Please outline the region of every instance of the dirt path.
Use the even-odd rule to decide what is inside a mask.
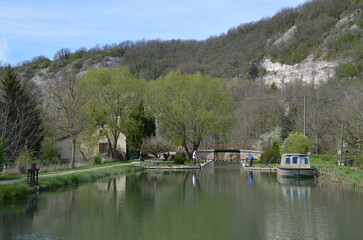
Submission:
[[[51,177],[65,175],[74,173],[91,171],[96,170],[110,168],[120,166],[124,166],[138,164],[136,163],[121,163],[123,164],[119,164],[110,166],[105,166],[94,168],[89,169],[75,170],[67,172],[58,173],[42,175],[39,175],[39,178],[47,177]],[[0,181],[0,185],[10,184],[23,181],[25,181],[28,179],[25,177],[23,178],[8,180]]]

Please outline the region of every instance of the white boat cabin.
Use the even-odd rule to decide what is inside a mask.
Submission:
[[[300,168],[310,168],[310,161],[308,156],[304,154],[283,154],[281,159],[281,163],[280,165],[281,167]]]

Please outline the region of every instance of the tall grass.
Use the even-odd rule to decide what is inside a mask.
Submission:
[[[339,182],[347,185],[353,188],[358,188],[363,189],[363,171],[355,169],[350,168],[345,166],[340,166],[337,164],[337,160],[336,156],[332,155],[311,155],[310,157],[312,166],[317,167],[319,171],[323,173],[329,181]]]
[[[5,202],[10,202],[23,199],[27,197],[29,192],[30,192],[25,182],[20,182],[22,183],[17,183],[6,185],[0,185],[0,204],[4,203]]]
[[[73,173],[65,175],[43,178],[39,178],[39,185],[45,185],[47,190],[55,190],[60,188],[64,188],[72,186],[76,186],[80,184],[85,183],[92,182],[98,179],[120,175],[121,174],[132,173],[143,170],[144,168],[139,166],[129,165],[127,166],[122,166],[98,170],[94,170],[87,172]],[[7,202],[11,202],[26,198],[35,190],[28,187],[26,181],[5,185],[0,185],[0,204]]]

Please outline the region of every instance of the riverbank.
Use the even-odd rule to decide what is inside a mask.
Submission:
[[[178,165],[173,163],[172,161],[168,162],[148,162],[150,163],[144,162],[134,162],[134,164],[139,164],[147,169],[151,169],[170,170],[184,170],[197,169],[201,169],[205,166],[213,162],[212,160],[206,160],[208,161],[199,162],[195,165],[188,164],[186,165]]]
[[[144,170],[145,167],[127,164],[120,165],[114,166],[106,166],[102,168],[94,169],[88,169],[80,170],[77,172],[73,171],[69,172],[65,172],[41,176],[39,179],[39,185],[45,186],[47,190],[53,191],[54,190],[74,186],[85,183],[92,182],[98,179],[115,176],[122,174],[128,174]],[[26,198],[34,192],[34,188],[28,187],[26,180],[20,179],[20,181],[14,183],[8,184],[0,185],[0,204],[7,202],[11,202],[19,200]]]
[[[311,155],[310,158],[312,166],[318,168],[321,181],[327,181],[339,183],[346,185],[353,188],[363,189],[363,171],[345,166],[338,166],[336,156],[330,155]]]

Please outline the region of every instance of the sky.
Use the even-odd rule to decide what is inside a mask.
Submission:
[[[15,65],[38,56],[45,56],[52,60],[56,52],[62,48],[69,48],[73,52],[82,47],[89,49],[99,45],[118,43],[129,40],[133,41],[158,39],[165,40],[177,39],[186,40],[202,40],[225,33],[231,28],[241,24],[256,21],[266,17],[271,17],[281,9],[287,7],[296,7],[307,0],[149,0],[17,0],[0,0],[0,63],[8,63]]]

